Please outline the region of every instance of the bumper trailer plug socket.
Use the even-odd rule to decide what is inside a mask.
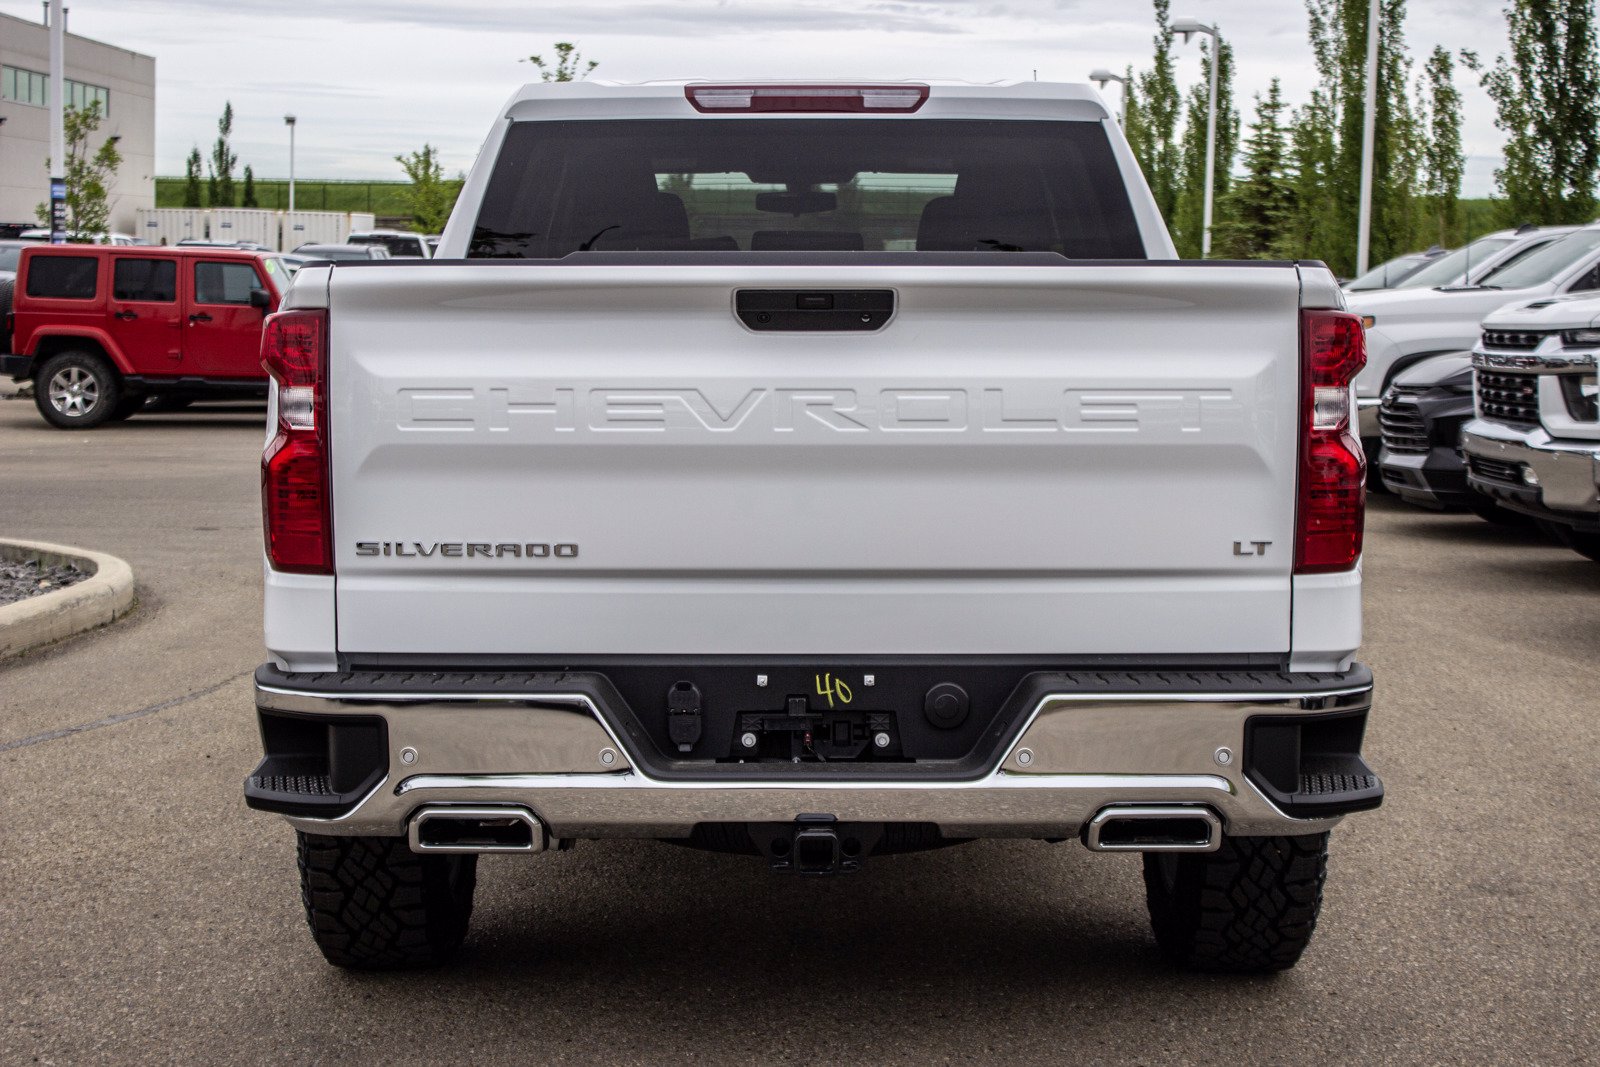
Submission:
[[[670,741],[680,753],[689,753],[701,737],[703,728],[700,691],[692,682],[679,681],[670,688],[667,695],[668,729]]]

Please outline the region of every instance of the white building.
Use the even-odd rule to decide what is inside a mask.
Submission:
[[[90,152],[97,150],[104,139],[115,136],[123,159],[110,191],[111,227],[117,232],[134,233],[136,209],[155,207],[155,58],[67,33],[65,40],[65,74],[68,106],[81,106],[98,99],[105,117],[97,134],[90,138]],[[0,13],[0,224],[34,223],[37,205],[48,201],[49,109],[49,31],[44,24]]]

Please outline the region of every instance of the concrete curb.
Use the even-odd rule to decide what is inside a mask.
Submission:
[[[0,539],[0,560],[37,560],[52,565],[66,563],[90,572],[91,576],[70,586],[0,607],[0,660],[114,621],[132,607],[134,599],[134,577],[129,565],[117,557],[65,545]]]

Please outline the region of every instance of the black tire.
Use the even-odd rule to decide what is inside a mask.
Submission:
[[[438,966],[448,960],[460,946],[468,930],[475,887],[476,855],[416,855],[403,838],[371,837],[328,837],[297,832],[302,898],[313,939],[328,962],[348,969],[381,970]]]
[[[1591,561],[1600,562],[1600,533],[1574,531],[1570,530],[1566,534],[1565,539],[1569,547]]]
[[[1473,493],[1467,504],[1469,510],[1481,518],[1497,525],[1526,528],[1533,525],[1533,518],[1518,512],[1511,511],[1501,506],[1492,499],[1479,493]]]
[[[111,362],[95,352],[72,350],[59,353],[47,359],[36,374],[34,391],[36,406],[47,422],[61,429],[89,429],[101,425],[114,417],[125,396],[121,381]],[[60,385],[64,390],[76,384],[80,392],[52,397],[52,386],[61,375]]]
[[[117,422],[124,421],[143,410],[144,397],[138,396],[125,396],[118,403],[117,407],[113,410],[108,421]]]
[[[8,317],[12,310],[15,281],[15,274],[8,272],[0,273],[0,353],[11,353],[11,332],[7,327]]]
[[[1317,921],[1326,871],[1328,833],[1291,837],[1225,837],[1219,850],[1212,853],[1146,853],[1143,860],[1147,902],[1158,946],[1167,958],[1185,967],[1212,972],[1269,973],[1293,967],[1309,943]]]

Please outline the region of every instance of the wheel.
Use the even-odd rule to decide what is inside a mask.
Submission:
[[[42,416],[55,427],[66,429],[86,429],[98,426],[112,418],[123,398],[121,383],[112,365],[100,355],[91,352],[74,350],[60,353],[46,360],[37,375],[35,385],[35,402]]]
[[[446,962],[460,946],[467,932],[475,892],[476,855],[419,855],[411,852],[405,838],[371,837],[328,837],[297,832],[297,851],[304,907],[314,941],[328,962],[346,968],[375,970],[436,966]]]
[[[9,317],[12,310],[14,292],[15,276],[12,272],[0,273],[0,353],[7,353],[11,351],[11,332],[8,327]]]
[[[1291,837],[1225,837],[1219,850],[1211,853],[1145,853],[1144,872],[1147,902],[1157,943],[1164,955],[1178,964],[1198,970],[1239,973],[1268,973],[1293,967],[1309,943],[1318,917],[1326,871],[1328,833]]]
[[[1574,531],[1568,530],[1565,537],[1568,546],[1591,561],[1600,562],[1600,533]]]
[[[1531,517],[1502,507],[1490,498],[1478,493],[1473,493],[1467,505],[1470,511],[1485,520],[1495,524],[1510,527],[1529,527],[1534,523]]]

